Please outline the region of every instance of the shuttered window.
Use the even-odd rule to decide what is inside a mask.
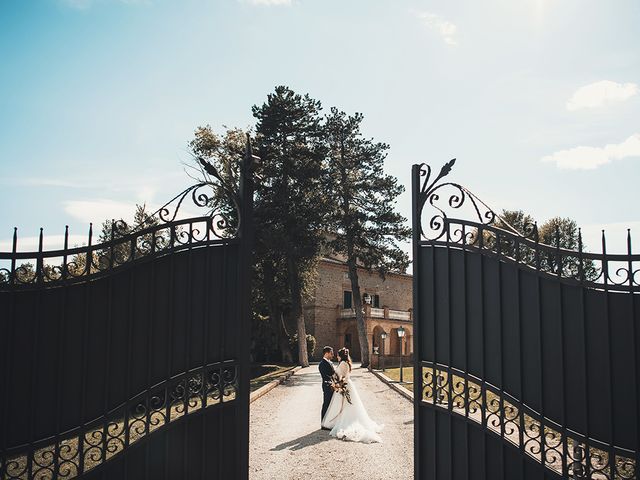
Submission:
[[[352,308],[352,292],[350,291],[344,291],[343,294],[343,308],[347,309]]]

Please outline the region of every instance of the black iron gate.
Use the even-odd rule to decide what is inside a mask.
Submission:
[[[454,164],[452,160],[436,175],[427,164],[413,166],[414,291],[415,345],[415,479],[628,479],[637,478],[638,442],[640,435],[640,283],[640,255],[632,255],[630,234],[627,255],[608,254],[603,233],[601,254],[585,252],[580,239],[576,249],[561,248],[558,233],[555,246],[541,244],[536,224],[513,228],[463,186],[443,180]],[[449,218],[447,211],[470,211],[469,219]]]
[[[15,233],[12,252],[0,254],[0,423],[0,479],[102,478],[107,479],[183,479],[248,478],[249,325],[248,306],[253,196],[251,173],[252,155],[248,144],[239,188],[219,183],[224,179],[209,165],[207,179],[187,189],[158,211],[155,217],[133,229],[119,221],[112,224],[109,234],[95,241],[90,229],[86,247],[70,247],[66,231],[63,250],[44,251],[42,232],[37,252],[18,252],[18,239]],[[179,208],[188,204],[187,209],[207,208],[205,216],[180,219]],[[219,213],[220,202],[236,207],[226,218]]]

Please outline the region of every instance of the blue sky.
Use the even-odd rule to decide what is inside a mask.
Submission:
[[[438,166],[453,157],[459,159],[451,178],[468,186],[494,208],[522,208],[541,220],[557,215],[574,217],[585,229],[588,246],[597,247],[599,228],[608,228],[610,248],[623,249],[625,226],[633,227],[640,247],[640,216],[637,191],[640,166],[640,5],[637,0],[465,0],[447,2],[399,0],[174,0],[0,0],[0,204],[0,250],[6,250],[14,226],[18,226],[23,249],[31,246],[40,226],[45,228],[46,247],[56,247],[67,223],[78,244],[91,222],[130,214],[136,201],[157,206],[189,183],[182,164],[190,161],[186,146],[198,125],[247,127],[253,123],[250,106],[262,102],[275,85],[283,84],[321,100],[326,111],[332,106],[365,114],[364,133],[391,145],[386,169],[409,187],[410,164],[424,161]],[[410,216],[409,193],[400,198],[399,210]]]

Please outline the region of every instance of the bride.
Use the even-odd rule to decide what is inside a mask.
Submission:
[[[330,435],[340,439],[367,443],[382,442],[380,434],[384,425],[379,425],[370,419],[356,389],[355,385],[350,378],[352,364],[348,348],[342,348],[337,352],[339,363],[336,372],[337,378],[345,379],[348,395],[344,395],[338,391],[334,392],[327,411],[322,421],[322,427],[331,429]]]

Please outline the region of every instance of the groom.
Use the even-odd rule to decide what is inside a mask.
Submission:
[[[331,378],[335,371],[334,367],[331,361],[333,358],[333,348],[329,346],[325,346],[323,349],[323,358],[320,362],[319,369],[322,379],[323,403],[321,413],[321,422],[324,417],[329,406],[333,394],[333,390],[330,385],[331,383]],[[329,430],[328,428],[320,427],[324,430]]]

